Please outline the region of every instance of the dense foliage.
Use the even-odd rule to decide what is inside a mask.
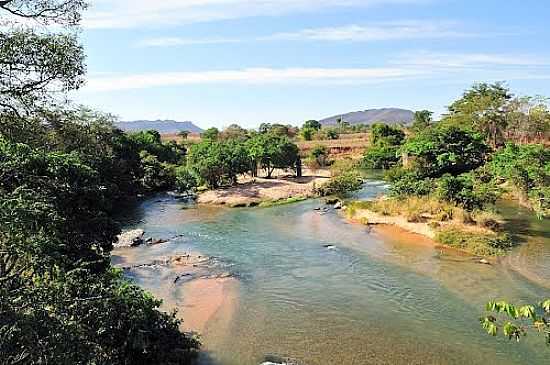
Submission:
[[[370,142],[370,146],[366,151],[363,157],[363,165],[365,168],[378,169],[388,169],[398,164],[400,157],[398,156],[400,147],[405,139],[405,134],[402,129],[384,124],[374,124],[371,129]]]
[[[85,2],[78,0],[8,0],[0,2],[0,14],[12,16],[0,32],[0,241],[0,357],[2,363],[107,364],[186,364],[196,355],[199,345],[195,339],[179,331],[180,321],[173,315],[159,311],[160,302],[138,287],[128,282],[110,266],[110,252],[119,228],[114,219],[114,205],[126,198],[156,190],[165,164],[177,162],[185,152],[177,146],[163,144],[154,132],[129,136],[112,127],[112,117],[62,103],[63,92],[77,88],[82,84],[84,75],[83,50],[73,33],[57,26],[58,33],[49,33],[46,25],[55,24],[70,27],[77,25]],[[38,31],[20,22],[20,17],[42,24]]]
[[[331,196],[333,195],[342,198],[352,192],[360,189],[363,184],[363,180],[359,174],[352,170],[344,173],[341,175],[333,177],[326,183],[317,189],[317,194],[321,196]]]
[[[253,176],[258,176],[258,169],[264,169],[267,177],[271,177],[275,169],[286,169],[290,168],[298,170],[300,162],[298,147],[286,137],[269,132],[254,134],[245,138],[229,139],[221,141],[204,140],[200,143],[194,145],[190,148],[187,163],[190,175],[198,177],[197,184],[205,184],[211,188],[215,188],[236,183],[238,175],[249,173]]]
[[[521,202],[531,207],[541,216],[550,216],[550,149],[542,145],[523,145],[509,144],[494,155],[489,166],[494,176],[501,181],[506,181],[512,184]]]

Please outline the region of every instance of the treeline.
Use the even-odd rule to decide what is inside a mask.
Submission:
[[[200,185],[205,185],[210,188],[215,188],[225,185],[235,184],[239,175],[248,174],[256,178],[262,169],[267,178],[271,178],[275,169],[293,169],[297,175],[301,175],[301,161],[298,148],[285,134],[270,130],[265,130],[261,132],[247,131],[237,126],[233,126],[226,129],[221,133],[215,128],[208,129],[202,136],[202,142],[190,146],[186,162],[176,170],[176,184],[179,189],[184,191]]]
[[[468,210],[481,209],[492,204],[505,192],[511,192],[525,205],[531,208],[541,216],[550,216],[550,150],[547,146],[550,129],[550,111],[542,99],[515,98],[506,87],[499,83],[493,85],[483,84],[475,85],[449,107],[449,113],[443,116],[442,121],[434,122],[429,111],[416,112],[414,125],[408,130],[384,125],[374,125],[371,130],[371,145],[364,154],[363,165],[368,168],[381,168],[388,169],[387,177],[392,181],[391,193],[395,196],[419,196],[436,195],[440,199],[454,203]],[[525,103],[530,103],[528,108]]]
[[[84,79],[84,53],[72,31],[78,25],[85,2],[78,0],[30,1],[1,1],[0,13],[11,21],[0,30],[0,355],[1,363],[16,364],[187,364],[197,354],[200,343],[193,337],[179,331],[180,322],[174,315],[159,311],[160,301],[124,279],[122,273],[110,266],[110,251],[120,229],[113,217],[116,205],[125,199],[164,188],[165,180],[159,173],[179,163],[184,155],[184,147],[171,143],[162,143],[158,134],[150,132],[127,135],[111,126],[112,117],[80,108],[72,108],[63,101],[63,94],[80,86]],[[48,25],[54,24],[57,33],[49,32]],[[31,29],[28,24],[39,24]]]

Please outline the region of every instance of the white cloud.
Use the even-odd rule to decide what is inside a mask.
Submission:
[[[148,47],[171,47],[204,44],[219,44],[264,41],[322,41],[337,42],[341,41],[354,42],[368,42],[394,40],[421,39],[434,39],[468,37],[476,36],[475,34],[463,32],[454,29],[454,23],[449,22],[411,21],[377,23],[370,25],[347,25],[338,27],[316,28],[306,29],[295,32],[276,33],[266,36],[243,38],[183,38],[175,37],[146,39],[139,42],[137,46]]]
[[[377,5],[421,3],[431,0],[155,0],[92,0],[92,10],[85,16],[83,24],[88,28],[122,28],[171,26],[181,24],[239,18],[255,16],[274,16],[298,12],[308,12],[337,7],[364,7]]]
[[[368,26],[351,25],[340,27],[333,27],[306,29],[298,32],[280,33],[267,38],[269,39],[296,40],[337,41],[347,41],[364,42],[390,40],[419,39],[428,39],[475,36],[473,34],[452,30],[452,23],[441,23],[426,21],[405,21],[403,22],[395,22],[381,23]]]
[[[408,79],[426,79],[451,80],[455,79],[496,80],[519,79],[547,79],[550,71],[550,60],[532,56],[520,56],[497,54],[468,53],[460,54],[448,54],[421,52],[389,61],[388,66],[382,67],[348,68],[252,68],[232,70],[216,70],[169,72],[158,72],[126,75],[116,74],[93,75],[84,89],[89,92],[99,92],[208,84],[245,84],[266,85],[279,84],[322,85],[345,84],[353,85],[371,83],[389,82]]]
[[[245,84],[310,83],[365,83],[387,81],[420,76],[425,72],[413,69],[391,68],[286,68],[282,69],[264,68],[251,68],[240,70],[201,71],[197,72],[166,72],[91,78],[84,90],[92,92],[138,89],[196,84],[237,83]]]
[[[508,67],[543,67],[550,66],[550,59],[532,55],[497,54],[483,53],[437,53],[424,51],[422,52],[415,52],[407,55],[403,55],[399,58],[391,62],[393,65],[423,67],[430,67],[452,69],[477,68]]]

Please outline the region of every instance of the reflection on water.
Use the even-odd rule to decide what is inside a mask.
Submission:
[[[123,265],[150,262],[158,258],[196,251],[218,259],[217,265],[239,276],[238,306],[232,313],[229,321],[215,320],[206,324],[203,338],[207,350],[202,363],[229,365],[258,365],[269,355],[291,358],[305,364],[547,364],[549,355],[542,345],[543,339],[531,336],[519,344],[487,337],[477,323],[484,303],[494,297],[533,302],[550,293],[541,283],[550,277],[550,246],[548,240],[548,221],[533,221],[527,213],[512,214],[526,233],[539,233],[500,264],[490,266],[478,264],[467,256],[433,247],[414,236],[395,234],[390,238],[358,225],[348,224],[335,213],[321,215],[313,210],[322,203],[314,201],[269,208],[234,209],[189,207],[170,199],[149,200],[139,207],[129,225],[144,228],[148,235],[160,238],[183,236],[164,245],[115,251],[113,262]],[[130,274],[138,283],[167,299],[166,307],[179,306],[184,318],[185,285],[174,285],[171,279],[174,274],[168,267],[157,270],[135,270]],[[372,182],[358,196],[366,198],[375,196],[383,190],[383,184]]]

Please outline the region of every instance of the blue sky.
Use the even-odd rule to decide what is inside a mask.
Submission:
[[[191,120],[203,127],[214,126],[223,127],[235,122],[249,128],[266,121],[299,124],[308,119],[326,117],[345,112],[382,107],[396,107],[432,110],[439,114],[473,82],[506,80],[516,94],[550,95],[550,29],[547,25],[549,6],[546,1],[446,0],[92,0],[92,7],[85,15],[82,37],[87,48],[88,84],[75,95],[79,102],[116,114],[123,120],[144,119],[162,119]]]

